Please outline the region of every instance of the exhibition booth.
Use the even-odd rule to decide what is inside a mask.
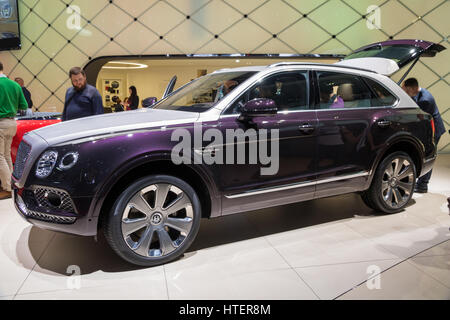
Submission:
[[[449,48],[448,31],[449,1],[368,1],[331,0],[309,1],[273,0],[146,1],[104,0],[0,0],[0,141],[5,147],[0,152],[0,300],[273,300],[265,304],[246,304],[243,310],[220,305],[217,315],[268,315],[275,300],[450,300],[450,141]],[[176,306],[177,315],[213,316],[213,310]]]

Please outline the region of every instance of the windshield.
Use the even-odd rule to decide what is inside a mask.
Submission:
[[[353,53],[343,59],[346,60],[358,58],[373,57],[385,58],[393,60],[401,67],[408,62],[420,52],[420,48],[409,45],[400,45],[382,46],[377,46],[371,47],[364,50]]]
[[[256,73],[257,72],[227,72],[207,75],[196,80],[183,87],[175,92],[167,98],[163,100],[154,107],[154,109],[175,110],[179,111],[204,112],[211,108],[239,85]]]

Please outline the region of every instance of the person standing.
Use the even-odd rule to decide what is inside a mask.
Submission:
[[[124,111],[124,107],[123,107],[121,99],[117,96],[114,96],[112,99],[113,103],[114,101],[114,106],[113,104],[112,108],[114,111],[115,112],[122,112]]]
[[[33,106],[33,102],[32,100],[30,91],[24,86],[24,81],[22,78],[18,77],[16,79],[15,77],[15,82],[17,82],[21,87],[25,98],[27,102],[29,110],[30,108],[31,110]]]
[[[69,75],[73,87],[69,88],[66,93],[62,121],[67,121],[100,114],[104,113],[102,98],[100,94],[96,88],[88,84],[85,71],[78,67],[74,67],[69,71]]]
[[[11,198],[11,176],[13,168],[11,157],[11,145],[17,130],[16,120],[14,118],[19,110],[23,110],[25,111],[29,108],[20,85],[6,77],[3,73],[3,65],[0,61],[0,177],[1,185],[3,190],[0,193],[0,200]]]
[[[137,94],[137,90],[135,86],[130,86],[129,89],[129,93],[130,95],[126,102],[127,111],[128,110],[134,110],[138,109],[139,105],[139,97]]]
[[[420,88],[417,78],[408,78],[404,83],[402,87],[407,94],[414,100],[423,111],[433,116],[435,127],[435,140],[436,146],[438,145],[440,138],[445,132],[445,127],[438,108],[434,98],[430,92],[424,88]],[[432,170],[430,172],[418,179],[415,188],[415,192],[420,193],[427,193],[428,189],[428,184],[432,174]]]

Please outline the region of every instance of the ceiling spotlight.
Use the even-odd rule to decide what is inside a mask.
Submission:
[[[148,65],[143,64],[139,63],[130,62],[114,61],[110,61],[112,62],[108,62],[105,66],[101,67],[104,69],[126,69],[124,70],[131,69],[143,69],[148,68]]]

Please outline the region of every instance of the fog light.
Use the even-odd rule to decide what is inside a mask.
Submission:
[[[46,193],[45,196],[46,199],[51,206],[59,208],[62,202],[62,201],[61,197],[57,194],[52,192],[48,193]]]

